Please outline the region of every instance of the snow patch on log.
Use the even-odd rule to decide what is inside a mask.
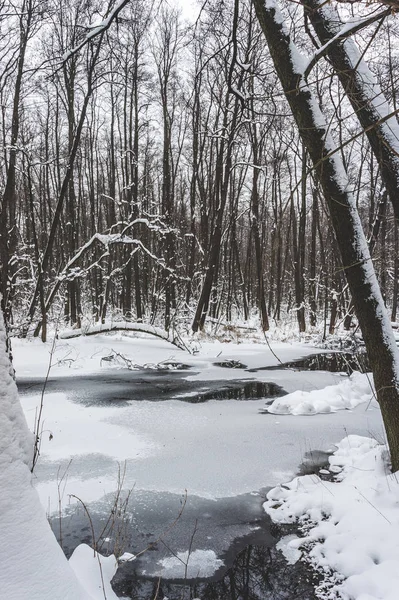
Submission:
[[[192,353],[189,347],[175,331],[169,332],[157,327],[148,324],[140,323],[134,323],[126,321],[118,321],[116,322],[111,322],[85,327],[78,329],[74,329],[63,331],[58,334],[58,339],[68,339],[83,336],[87,336],[110,332],[117,331],[129,331],[147,334],[157,337],[174,345],[180,349]]]

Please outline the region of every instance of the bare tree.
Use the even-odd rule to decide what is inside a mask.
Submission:
[[[12,260],[17,248],[16,182],[17,157],[20,128],[21,102],[26,55],[29,41],[37,19],[39,15],[38,4],[35,0],[23,0],[15,5],[3,3],[2,9],[14,13],[18,23],[19,49],[16,58],[12,53],[6,64],[6,72],[10,67],[10,60],[16,71],[12,94],[12,108],[10,134],[7,144],[9,154],[7,162],[5,187],[1,198],[0,213],[0,289],[2,296],[2,306],[7,324],[11,314],[13,275],[15,261]]]

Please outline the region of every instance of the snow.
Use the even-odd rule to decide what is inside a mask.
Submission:
[[[0,316],[0,402],[2,407],[2,411],[0,415],[0,426],[2,434],[0,437],[0,471],[2,472],[10,466],[13,461],[17,461],[28,465],[32,462],[33,440],[33,436],[28,430],[24,416],[20,405],[16,386],[10,372],[10,366],[8,358],[5,352],[6,345],[6,341],[2,318]]]
[[[69,563],[73,570],[82,587],[87,593],[89,597],[94,598],[112,600],[118,600],[118,598],[112,589],[110,582],[116,572],[118,564],[114,555],[107,557],[101,555],[85,544],[81,544],[75,550],[69,560]]]
[[[84,328],[62,331],[57,335],[61,339],[70,339],[78,336],[91,335],[118,330],[123,330],[143,333],[164,339],[184,350],[188,350],[188,347],[181,342],[178,337],[160,328],[151,325],[140,323],[134,323],[126,321],[110,321],[107,322],[85,327]]]
[[[297,542],[300,538],[295,535],[287,535],[280,539],[276,545],[276,549],[282,552],[288,564],[294,564],[302,557],[302,553],[297,547]]]
[[[321,391],[315,390],[308,392],[300,390],[296,391],[281,398],[276,399],[267,409],[269,413],[276,414],[311,415],[319,413],[327,413],[339,410],[351,409],[362,403],[370,403],[375,395],[372,385],[372,379],[371,375],[354,372],[349,378],[336,385],[328,386]]]
[[[284,24],[284,18],[279,8],[278,4],[276,0],[265,0],[264,5],[265,3],[265,8],[268,10],[274,10],[275,12],[275,16],[274,16],[276,23],[280,24]]]
[[[245,343],[197,342],[198,352],[194,355],[189,355],[186,351],[172,346],[168,343],[143,335],[120,332],[72,339],[57,339],[54,348],[50,377],[60,377],[80,375],[87,376],[102,372],[107,368],[102,359],[114,353],[118,353],[126,357],[133,363],[139,366],[155,366],[164,361],[175,361],[191,366],[193,370],[187,371],[187,378],[191,380],[212,380],[217,379],[232,380],[241,378],[261,380],[270,380],[271,376],[278,376],[278,371],[241,372],[237,370],[215,367],[213,363],[231,360],[238,360],[243,363],[250,369],[260,369],[291,361],[321,351],[303,343],[289,343],[275,342],[271,344],[272,352],[265,344],[253,343]],[[17,378],[36,377],[45,378],[53,345],[52,340],[44,344],[37,338],[24,340],[15,338],[13,342],[14,364]],[[309,381],[314,377],[321,382],[330,376],[326,373],[309,372],[302,374],[302,380]],[[290,380],[290,372],[286,371],[283,376]],[[339,377],[334,374],[333,379]]]
[[[374,402],[330,415],[316,414],[309,423],[289,414],[277,420],[272,414],[259,414],[266,409],[265,399],[247,401],[213,400],[198,404],[191,404],[174,399],[160,402],[132,401],[105,405],[79,402],[73,394],[47,391],[44,398],[44,431],[40,459],[36,474],[36,486],[43,504],[50,513],[58,510],[58,482],[62,473],[67,472],[63,487],[63,508],[73,501],[67,496],[73,493],[86,502],[95,502],[116,491],[118,465],[126,461],[125,488],[182,494],[186,488],[189,494],[212,499],[232,497],[275,485],[285,478],[293,475],[305,452],[312,448],[329,450],[332,443],[344,434],[346,426],[358,433],[369,431],[382,432],[380,413]],[[114,333],[95,337],[57,340],[50,379],[87,375],[94,386],[96,375],[115,377],[120,369],[101,360],[113,351],[122,354],[135,364],[154,364],[170,359],[193,366],[181,376],[189,381],[204,382],[220,381],[227,383],[242,379],[275,382],[289,392],[300,391],[304,393],[322,389],[319,396],[324,397],[326,385],[342,385],[349,379],[341,374],[279,370],[253,372],[218,367],[213,364],[222,360],[239,360],[251,368],[278,365],[278,361],[266,345],[203,343],[195,357],[155,338],[133,337]],[[14,346],[15,362],[18,378],[45,375],[51,344],[17,340]],[[272,343],[272,350],[282,362],[316,352],[314,348],[300,344]],[[22,398],[25,414],[32,428],[41,386]],[[353,390],[368,392],[363,377],[359,376],[359,386]],[[328,392],[336,404],[343,388],[338,387],[335,394]],[[90,392],[81,390],[82,398]]]
[[[46,394],[46,406],[43,427],[45,434],[41,451],[42,459],[51,454],[52,460],[60,460],[69,454],[72,445],[74,455],[102,453],[110,456],[119,461],[138,456],[146,456],[151,453],[152,442],[136,433],[125,432],[117,425],[112,424],[111,420],[118,411],[114,408],[99,406],[94,409],[81,405],[75,405],[73,411],[65,395],[61,393]],[[36,413],[38,399],[35,395],[23,400],[24,409],[31,426]],[[92,430],[93,416],[96,420],[95,437],[87,434]],[[73,444],[71,444],[71,435],[73,435]],[[53,437],[49,439],[50,432]],[[64,427],[67,422],[69,427]]]
[[[0,310],[0,402],[1,406],[0,423],[0,536],[2,541],[0,551],[0,597],[9,600],[103,600],[104,594],[103,585],[108,600],[118,599],[111,589],[110,582],[116,570],[116,562],[114,557],[105,558],[97,554],[94,560],[93,551],[86,546],[78,546],[68,563],[50,528],[44,509],[40,503],[37,492],[32,485],[32,475],[30,471],[33,455],[33,437],[28,428],[19,399],[16,385],[12,377],[9,361],[5,351],[5,333],[2,315]]]
[[[46,392],[44,396],[44,431],[40,458],[35,474],[35,485],[43,505],[50,514],[58,510],[60,480],[65,472],[61,487],[61,510],[66,512],[74,494],[98,511],[101,502],[109,507],[109,494],[117,489],[120,463],[126,461],[125,489],[136,487],[133,493],[169,493],[216,500],[256,492],[267,486],[277,486],[269,493],[265,508],[272,518],[280,523],[300,520],[304,537],[285,536],[277,546],[290,565],[299,560],[307,560],[330,575],[328,589],[339,590],[347,600],[393,600],[399,556],[399,512],[396,507],[399,497],[399,489],[395,477],[386,473],[383,446],[363,436],[369,432],[382,439],[384,435],[379,408],[374,400],[367,375],[355,373],[349,378],[345,375],[280,369],[254,372],[215,366],[221,360],[238,360],[253,369],[278,365],[278,360],[266,345],[246,343],[241,344],[202,343],[194,356],[163,341],[138,334],[134,337],[115,332],[110,334],[56,341],[50,379],[85,375],[95,384],[97,375],[115,377],[126,371],[101,360],[112,352],[118,352],[135,364],[155,364],[171,359],[192,366],[180,376],[198,384],[220,380],[228,382],[245,379],[276,382],[292,393],[274,400],[264,415],[266,399],[243,401],[230,400],[191,404],[174,399],[155,402],[129,400],[123,404],[82,403],[69,392]],[[89,547],[79,546],[70,561],[77,578],[66,590],[61,586],[51,595],[28,593],[33,600],[101,599],[102,587],[98,561],[102,564],[104,583],[108,586],[116,567],[115,557],[97,558]],[[146,565],[148,575],[172,579],[188,577],[210,577],[224,563],[209,542],[187,554],[187,547],[176,547],[172,554]],[[45,377],[52,344],[17,339],[14,345],[15,364],[18,378]],[[40,521],[28,500],[29,512],[25,514],[24,537],[18,537],[10,552],[6,538],[7,556],[26,555],[24,547],[29,546],[29,561],[39,573],[38,559],[53,566],[58,551],[64,570],[69,567],[57,545],[46,554],[47,542],[39,542],[41,550],[36,561],[30,559],[34,553],[25,532],[37,540],[36,525]],[[339,444],[326,469],[315,475],[294,478],[288,485],[278,485],[294,476],[305,452],[315,449],[328,451],[347,431],[355,433]],[[300,344],[271,343],[273,351],[283,363],[315,352],[314,348]],[[40,392],[40,388],[22,397],[25,414],[32,428]],[[23,600],[29,598],[5,587],[9,599]],[[121,560],[135,560],[135,556],[128,551]],[[23,582],[37,576],[23,572]],[[295,415],[312,414],[312,419],[300,419]],[[36,491],[28,484],[29,494],[33,494],[38,504]],[[21,511],[20,505],[10,518],[16,519]],[[107,599],[116,597],[106,586]],[[30,482],[30,472],[24,464],[26,478]],[[44,510],[39,506],[41,518],[45,522]],[[22,570],[12,565],[12,574]],[[57,578],[65,580],[65,572]]]
[[[298,50],[293,42],[290,42],[290,50],[292,63],[295,74],[296,73],[303,76],[309,63],[309,57],[298,51]]]
[[[1,430],[0,441],[0,536],[2,541],[0,551],[0,588],[2,597],[8,600],[91,600],[77,581],[50,528],[36,492],[31,483],[32,478],[29,467],[32,460],[33,438],[28,429],[18,399],[16,386],[10,374],[10,366],[5,351],[5,335],[2,317],[0,310],[0,397],[1,407],[0,426]]]
[[[350,435],[338,443],[335,453],[330,458],[330,470],[337,473],[331,482],[314,475],[297,477],[287,484],[275,488],[268,493],[264,508],[274,521],[281,523],[299,521],[304,537],[289,541],[290,548],[301,550],[308,561],[323,574],[324,581],[320,589],[320,598],[335,598],[334,593],[349,600],[396,600],[399,581],[399,513],[398,509],[399,493],[399,482],[396,474],[389,473],[386,447],[372,438]]]
[[[217,569],[224,565],[223,561],[218,558],[213,550],[195,550],[190,555],[188,551],[184,552],[179,552],[174,556],[168,557],[159,561],[159,569],[150,575],[160,577],[164,579],[179,579],[205,577],[209,577],[213,575]]]
[[[128,562],[130,562],[136,559],[136,556],[133,554],[128,552],[124,552],[119,558],[119,563]]]

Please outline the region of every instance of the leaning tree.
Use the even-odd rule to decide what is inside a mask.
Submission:
[[[399,351],[396,345],[391,326],[378,283],[357,209],[355,199],[351,191],[345,167],[340,157],[317,98],[307,83],[305,76],[309,61],[296,47],[286,26],[282,14],[274,0],[253,0],[256,13],[282,86],[305,147],[313,164],[315,176],[320,185],[330,214],[356,313],[363,336],[373,373],[377,397],[381,410],[391,454],[392,470],[399,470]]]

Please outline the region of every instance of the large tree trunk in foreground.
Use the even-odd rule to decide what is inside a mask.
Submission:
[[[335,147],[331,136],[326,133],[328,129],[316,98],[304,81],[302,67],[305,61],[292,42],[283,25],[283,17],[273,0],[253,0],[255,8],[261,27],[266,38],[273,61],[305,146],[313,163],[316,177],[320,184],[327,202],[345,271],[373,373],[377,396],[381,409],[391,453],[392,467],[395,472],[399,468],[399,351],[396,346],[391,326],[380,291],[357,210],[344,167],[337,153],[332,154]]]

